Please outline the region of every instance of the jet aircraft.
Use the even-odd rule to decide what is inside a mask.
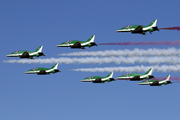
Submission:
[[[117,77],[116,79],[121,80],[126,80],[135,81],[139,81],[145,79],[150,79],[155,77],[152,75],[153,68],[149,69],[145,74],[141,74],[133,73],[128,74]]]
[[[91,76],[86,78],[80,81],[83,82],[87,82],[100,83],[105,83],[107,81],[108,82],[115,81],[115,79],[113,77],[113,72],[112,72],[105,77],[95,76]]]
[[[87,41],[81,41],[75,40],[69,41],[69,40],[58,45],[56,46],[59,47],[65,47],[78,48],[85,49],[86,45],[88,47],[97,46],[97,45],[94,41],[95,35],[91,36]]]
[[[146,35],[147,30],[148,31],[152,34],[153,31],[159,31],[158,27],[156,26],[157,20],[158,19],[154,20],[147,26],[137,25],[133,25],[131,26],[129,25],[123,28],[116,30],[116,32],[130,32],[134,34],[138,33],[144,35]]]
[[[34,56],[38,57],[41,56],[45,56],[42,52],[42,50],[43,46],[41,46],[34,51],[28,51],[22,50],[18,50],[10,54],[6,55],[8,57],[15,57],[26,58],[33,59]]]
[[[58,68],[57,70],[58,64],[59,63],[54,64],[51,68],[34,68],[24,73],[29,74],[33,74],[42,75],[46,75],[51,73],[55,74],[53,73],[61,72]]]
[[[170,75],[169,75],[165,78],[167,79],[161,80],[149,80],[138,83],[140,85],[144,85],[157,86],[161,86],[162,84],[167,85],[168,84],[172,84],[172,82],[168,79],[170,79]]]

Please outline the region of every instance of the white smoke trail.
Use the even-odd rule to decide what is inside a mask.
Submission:
[[[158,49],[154,48],[146,49],[148,50],[142,49],[137,48],[133,50],[124,49],[126,50],[111,50],[99,51],[79,52],[65,53],[59,54],[57,55],[66,56],[103,56],[101,57],[110,56],[173,56],[177,55],[180,56],[180,49],[173,48],[163,49]]]
[[[43,64],[52,63],[58,63],[63,64],[61,63],[68,64],[78,64],[76,63],[83,64],[95,64],[112,63],[121,64],[125,63],[126,64],[143,63],[156,64],[165,63],[172,64],[176,64],[180,63],[180,57],[173,56],[163,57],[156,57],[158,56],[150,57],[141,57],[137,56],[139,57],[93,57],[75,58],[65,58],[67,57],[56,58],[38,59],[33,60],[29,59],[13,60],[5,60],[2,62],[11,63],[30,63],[28,64],[35,63],[39,63]]]
[[[167,65],[157,66],[159,65],[151,66],[146,66],[140,65],[142,66],[137,66],[123,67],[119,66],[121,67],[112,67],[96,68],[85,68],[71,69],[74,71],[90,72],[146,72],[148,69],[153,68],[153,71],[160,72],[180,72],[180,65]]]

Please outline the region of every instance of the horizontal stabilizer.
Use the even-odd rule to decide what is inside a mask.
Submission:
[[[43,52],[41,52],[40,51],[39,56],[45,56]]]
[[[159,27],[153,27],[153,31],[161,31],[157,28]]]
[[[149,79],[156,78],[152,75],[149,75]]]

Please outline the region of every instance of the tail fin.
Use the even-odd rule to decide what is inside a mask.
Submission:
[[[91,36],[87,41],[88,42],[94,42],[95,36],[95,35]]]
[[[153,68],[151,68],[144,74],[151,75],[152,75]]]
[[[147,26],[156,27],[157,21],[157,19],[154,20]]]
[[[58,65],[58,63],[55,64],[50,68],[57,69]]]
[[[170,75],[168,75],[165,80],[165,81],[169,81],[170,77]]]
[[[42,52],[42,50],[43,46],[38,47],[35,51],[38,52]]]
[[[111,73],[106,76],[106,77],[113,78],[113,72],[111,72]]]

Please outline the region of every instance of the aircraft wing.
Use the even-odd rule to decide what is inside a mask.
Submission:
[[[92,41],[91,46],[97,46],[97,45],[94,41],[93,43]]]
[[[28,52],[29,51],[25,51],[20,57],[21,58],[29,58],[30,56]]]
[[[157,28],[159,27],[153,27],[153,30],[156,31],[161,31]]]
[[[157,81],[155,81],[151,84],[149,85],[152,86],[160,86],[158,79]]]
[[[46,70],[42,70],[36,74],[40,75],[44,75],[47,74]]]
[[[81,48],[82,47],[80,42],[76,42],[75,44],[70,47],[72,48]]]
[[[134,76],[134,77],[129,80],[131,81],[139,81],[140,80],[140,76],[138,75],[136,76]]]
[[[143,26],[141,25],[139,26],[132,31],[130,32],[135,33],[143,33]]]

